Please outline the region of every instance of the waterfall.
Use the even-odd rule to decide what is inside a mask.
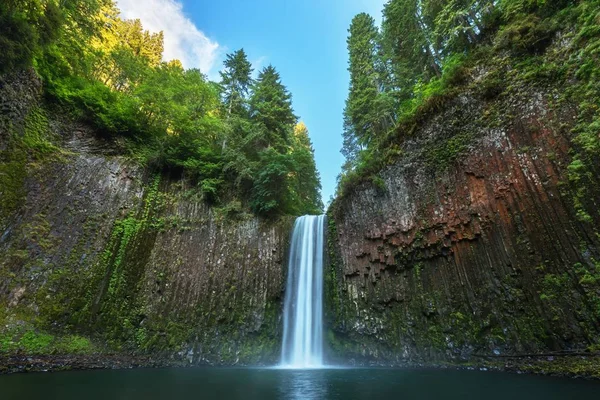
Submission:
[[[281,366],[291,368],[317,368],[323,366],[323,331],[322,318],[324,227],[325,216],[304,216],[297,219],[293,228],[288,265],[288,274],[284,307],[284,333],[282,347]]]

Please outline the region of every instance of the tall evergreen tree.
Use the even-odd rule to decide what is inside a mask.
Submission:
[[[293,168],[293,161],[288,154],[279,152],[273,147],[268,147],[259,153],[258,169],[256,172],[255,177],[251,191],[251,207],[255,213],[265,216],[274,216],[291,211],[293,200],[290,195],[290,172]]]
[[[351,170],[355,165],[359,153],[361,149],[361,145],[359,144],[358,139],[355,133],[349,116],[347,110],[348,110],[347,105],[344,111],[343,138],[343,142],[341,152],[344,157],[346,161],[343,167],[343,170]]]
[[[395,89],[403,93],[404,98],[410,97],[413,85],[420,79],[426,81],[441,74],[440,59],[438,47],[431,37],[431,29],[424,14],[422,0],[392,0],[385,5],[382,32],[385,51],[393,66],[393,77]]]
[[[275,146],[281,153],[289,143],[291,133],[294,125],[297,121],[297,117],[294,115],[291,102],[291,95],[281,81],[280,75],[273,66],[268,66],[261,71],[253,88],[253,93],[250,100],[250,113],[252,121],[257,124],[263,133],[264,147]]]
[[[395,104],[385,92],[389,88],[387,67],[387,63],[381,56],[380,35],[373,18],[367,14],[361,13],[354,18],[350,27],[348,40],[350,83],[349,94],[344,112],[344,143],[342,151],[348,161],[355,159],[360,149],[366,147],[375,139],[381,136],[393,125]]]
[[[314,158],[314,151],[307,127],[302,121],[295,126],[292,144],[292,156],[294,163],[294,169],[292,172],[292,191],[294,196],[295,214],[320,214],[323,210],[323,206],[320,193],[321,187],[319,174],[317,170]]]
[[[378,32],[373,18],[367,14],[363,13],[355,16],[349,30],[349,36],[347,42],[349,55],[350,88],[345,110],[345,115],[352,129],[346,129],[345,136],[354,135],[359,144],[365,146],[370,142],[373,133],[369,115],[374,106],[378,92],[378,80],[376,68],[376,49],[378,37]]]
[[[70,8],[73,4],[73,0],[67,0],[60,7],[56,2],[47,0],[32,0],[28,1],[16,0],[3,0],[0,4],[0,74],[28,66],[38,54],[57,42],[67,25],[71,23],[76,13],[72,13]],[[98,2],[90,0],[88,4],[82,6],[80,12],[97,11]]]
[[[224,63],[225,69],[220,73],[221,77],[221,84],[223,88],[223,99],[225,107],[229,116],[233,114],[241,116],[245,115],[247,111],[247,97],[250,89],[253,83],[251,76],[253,71],[252,66],[248,59],[244,49],[240,49],[231,54],[228,54]]]
[[[164,36],[163,32],[153,33],[143,29],[141,22],[138,18],[134,20],[126,20],[117,25],[118,33],[122,42],[126,43],[136,57],[142,57],[146,59],[151,66],[155,67],[161,63],[164,49]]]
[[[442,55],[446,55],[465,51],[477,41],[479,35],[483,30],[482,19],[485,18],[491,7],[493,8],[494,0],[453,0],[449,1],[443,0],[420,0],[423,17],[427,22],[425,26],[437,48],[441,49]]]

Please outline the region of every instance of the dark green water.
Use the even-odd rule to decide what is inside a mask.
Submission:
[[[56,373],[20,374],[0,377],[0,399],[58,399],[63,400],[78,399],[130,399],[134,400],[173,399],[242,399],[246,400],[295,399],[363,399],[376,400],[399,399],[432,399],[459,400],[475,399],[498,400],[600,399],[600,383],[578,380],[560,379],[523,375],[469,371],[380,369],[342,369],[301,371],[266,369],[216,369],[143,369],[119,371],[83,371]]]

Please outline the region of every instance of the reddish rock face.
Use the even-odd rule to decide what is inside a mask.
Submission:
[[[329,286],[329,323],[335,335],[331,350],[338,355],[385,361],[443,360],[466,359],[475,354],[500,355],[583,349],[597,342],[600,329],[600,247],[600,215],[593,209],[592,223],[578,221],[567,176],[573,111],[568,107],[550,108],[551,95],[528,88],[523,96],[485,103],[468,94],[454,99],[445,110],[428,121],[403,143],[403,157],[380,173],[386,190],[365,183],[335,203],[330,212],[330,244],[332,263]],[[590,176],[589,188],[600,199],[600,176]]]

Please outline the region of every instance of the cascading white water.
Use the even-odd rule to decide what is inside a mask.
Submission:
[[[284,332],[282,348],[281,366],[289,368],[318,368],[323,366],[323,336],[322,313],[323,275],[324,230],[325,216],[303,216],[296,220],[293,231],[288,264],[288,274],[284,307]]]

